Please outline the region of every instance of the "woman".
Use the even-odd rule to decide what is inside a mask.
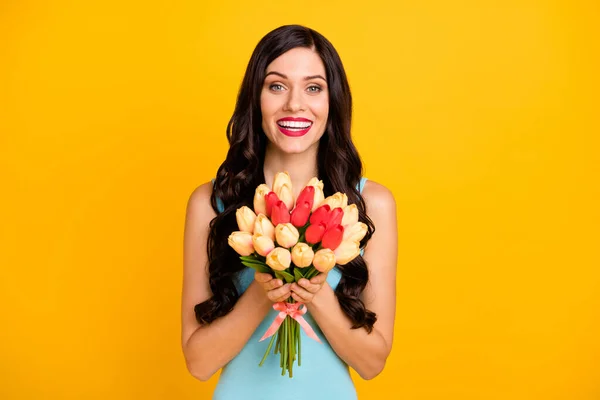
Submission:
[[[301,25],[281,26],[269,33],[259,42],[251,57],[239,93],[234,113],[227,127],[229,151],[214,180],[201,185],[191,194],[187,207],[184,241],[184,274],[182,304],[182,346],[188,369],[193,376],[204,382],[223,367],[213,399],[356,399],[356,392],[348,370],[349,365],[364,379],[372,379],[382,371],[392,346],[395,306],[395,275],[397,248],[395,201],[390,191],[382,185],[362,177],[362,164],[350,136],[352,106],[350,90],[341,60],[331,43],[317,32]],[[328,273],[290,285],[241,265],[237,254],[228,245],[227,237],[237,229],[235,211],[243,205],[252,206],[255,189],[262,182],[271,187],[276,172],[288,171],[291,177],[295,199],[311,177],[316,176],[323,181],[325,197],[339,191],[348,194],[349,203],[357,204],[361,221],[369,226],[368,232],[361,243],[364,253],[346,265],[337,266]],[[272,304],[290,297],[306,304],[308,312],[305,316],[323,343],[319,344],[302,333],[302,366],[294,368],[294,377],[281,376],[279,356],[269,355],[264,365],[258,366],[269,341],[258,342],[277,314]]]

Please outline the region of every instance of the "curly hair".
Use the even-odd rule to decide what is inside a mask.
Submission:
[[[344,67],[336,50],[326,38],[312,29],[298,25],[286,25],[269,32],[257,45],[250,59],[238,94],[234,112],[227,126],[227,136],[229,148],[226,158],[217,171],[210,203],[217,215],[210,223],[210,231],[207,244],[209,283],[213,296],[195,307],[196,320],[201,324],[207,324],[231,312],[240,295],[234,283],[235,275],[245,268],[241,263],[238,255],[228,244],[227,237],[237,229],[236,210],[244,205],[252,208],[255,188],[265,181],[263,168],[267,138],[261,126],[262,118],[260,103],[261,88],[264,82],[267,66],[275,59],[289,50],[300,47],[312,49],[319,55],[325,67],[330,94],[328,118],[325,131],[319,143],[317,159],[318,179],[323,180],[325,197],[340,192],[348,194],[348,204],[356,204],[359,212],[359,220],[367,225],[368,231],[360,244],[363,249],[376,229],[366,213],[366,205],[357,187],[363,172],[362,162],[351,138],[352,98]],[[377,318],[374,312],[367,310],[360,296],[367,284],[369,275],[366,263],[361,255],[347,264],[338,266],[342,275],[335,292],[343,312],[353,321],[353,329],[364,328],[370,333]],[[224,210],[220,214],[217,205],[217,197],[223,202]]]

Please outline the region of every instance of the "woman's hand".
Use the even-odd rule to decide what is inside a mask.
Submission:
[[[255,274],[255,279],[263,288],[268,299],[275,303],[285,301],[290,295],[290,290],[291,284],[287,284],[283,285],[283,282],[279,279],[273,278],[269,273],[263,273],[256,271]]]
[[[314,277],[309,280],[305,278],[300,279],[299,281],[291,284],[291,294],[292,298],[298,302],[306,304],[310,303],[321,289],[326,280],[328,273],[321,273]]]

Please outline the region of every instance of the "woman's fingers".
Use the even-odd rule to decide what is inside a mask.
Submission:
[[[269,299],[270,299],[275,302],[281,301],[283,301],[279,299],[286,299],[290,294],[290,290],[291,284],[287,284],[277,288],[269,291],[268,294]]]

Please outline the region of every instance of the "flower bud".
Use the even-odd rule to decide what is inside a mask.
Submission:
[[[296,203],[295,207],[302,206],[305,202],[308,203],[308,207],[309,211],[312,211],[312,207],[314,202],[314,197],[315,187],[311,186],[306,186],[300,193],[297,200],[296,199]]]
[[[311,224],[305,232],[305,239],[307,243],[311,244],[315,244],[321,241],[326,230],[326,226],[323,222],[318,224]]]
[[[265,196],[266,210],[266,215],[270,217],[272,213],[272,207],[280,200],[275,192],[271,191]]]
[[[297,243],[293,248],[291,254],[292,260],[294,264],[298,267],[302,268],[310,266],[313,260],[314,256],[314,252],[312,248],[305,243]]]
[[[250,208],[246,206],[241,206],[243,207],[237,209],[236,214],[236,218],[239,229],[241,231],[253,233],[254,225],[256,218],[256,214]]]
[[[327,204],[333,209],[339,207],[343,209],[347,206],[348,199],[346,194],[338,192],[326,198],[321,202],[319,206],[324,206],[322,205]]]
[[[368,229],[367,225],[361,222],[357,222],[357,223],[351,226],[346,227],[344,232],[343,239],[345,241],[347,240],[360,242],[364,238],[366,234]]]
[[[326,231],[322,239],[322,243],[321,244],[323,248],[328,248],[334,251],[340,244],[342,242],[344,229],[341,225],[337,225]]]
[[[271,191],[266,184],[261,184],[256,188],[253,203],[254,211],[257,215],[262,213],[266,215],[266,203],[265,196]]]
[[[286,184],[282,185],[278,192],[276,192],[277,195],[280,200],[283,201],[287,208],[290,210],[292,209],[294,205],[294,201],[293,194],[291,190],[291,187]]]
[[[359,216],[358,208],[357,208],[356,204],[350,204],[343,209],[343,218],[341,224],[344,228],[353,225],[358,222]]]
[[[239,255],[244,256],[248,256],[254,253],[254,248],[252,240],[252,234],[248,232],[235,231],[229,235],[228,239],[228,243]]]
[[[310,223],[316,225],[320,223],[322,223],[326,224],[329,218],[330,205],[325,205],[323,206],[318,208],[314,211],[310,217]]]
[[[291,213],[290,220],[293,225],[297,227],[303,227],[308,221],[310,214],[310,206],[308,202],[306,202],[297,205]]]
[[[272,207],[272,212],[271,219],[274,226],[290,222],[290,214],[285,204],[280,200]]]
[[[275,247],[273,240],[269,237],[255,233],[252,237],[253,245],[256,252],[260,255],[266,257]]]
[[[351,261],[360,254],[359,242],[348,240],[344,240],[334,251],[334,253],[336,258],[336,262],[340,265],[344,265]]]
[[[313,260],[313,264],[315,268],[320,272],[325,273],[332,269],[336,263],[336,258],[334,252],[330,249],[321,249],[315,253]]]
[[[254,233],[269,237],[271,240],[275,240],[275,228],[271,221],[269,220],[267,216],[263,214],[259,214],[256,219],[254,227]]]
[[[299,233],[297,229],[290,223],[283,223],[277,225],[275,229],[276,240],[279,246],[287,248],[290,248],[295,245],[298,241],[299,237]]]
[[[320,205],[323,202],[324,198],[323,188],[324,186],[323,182],[319,180],[315,177],[314,177],[310,179],[306,186],[312,186],[315,188],[314,191],[313,203],[312,204],[311,211],[315,211]]]
[[[292,184],[290,176],[288,172],[279,172],[275,175],[273,183],[272,190],[272,191],[278,194],[279,195],[280,190],[283,185],[287,185],[290,190],[292,189]]]
[[[285,270],[285,269],[289,268],[291,261],[291,255],[289,250],[279,247],[275,247],[266,257],[266,264],[274,270],[281,271]]]
[[[343,209],[339,207],[332,209],[329,213],[328,218],[326,224],[326,230],[328,230],[333,227],[341,224],[343,217]]]

